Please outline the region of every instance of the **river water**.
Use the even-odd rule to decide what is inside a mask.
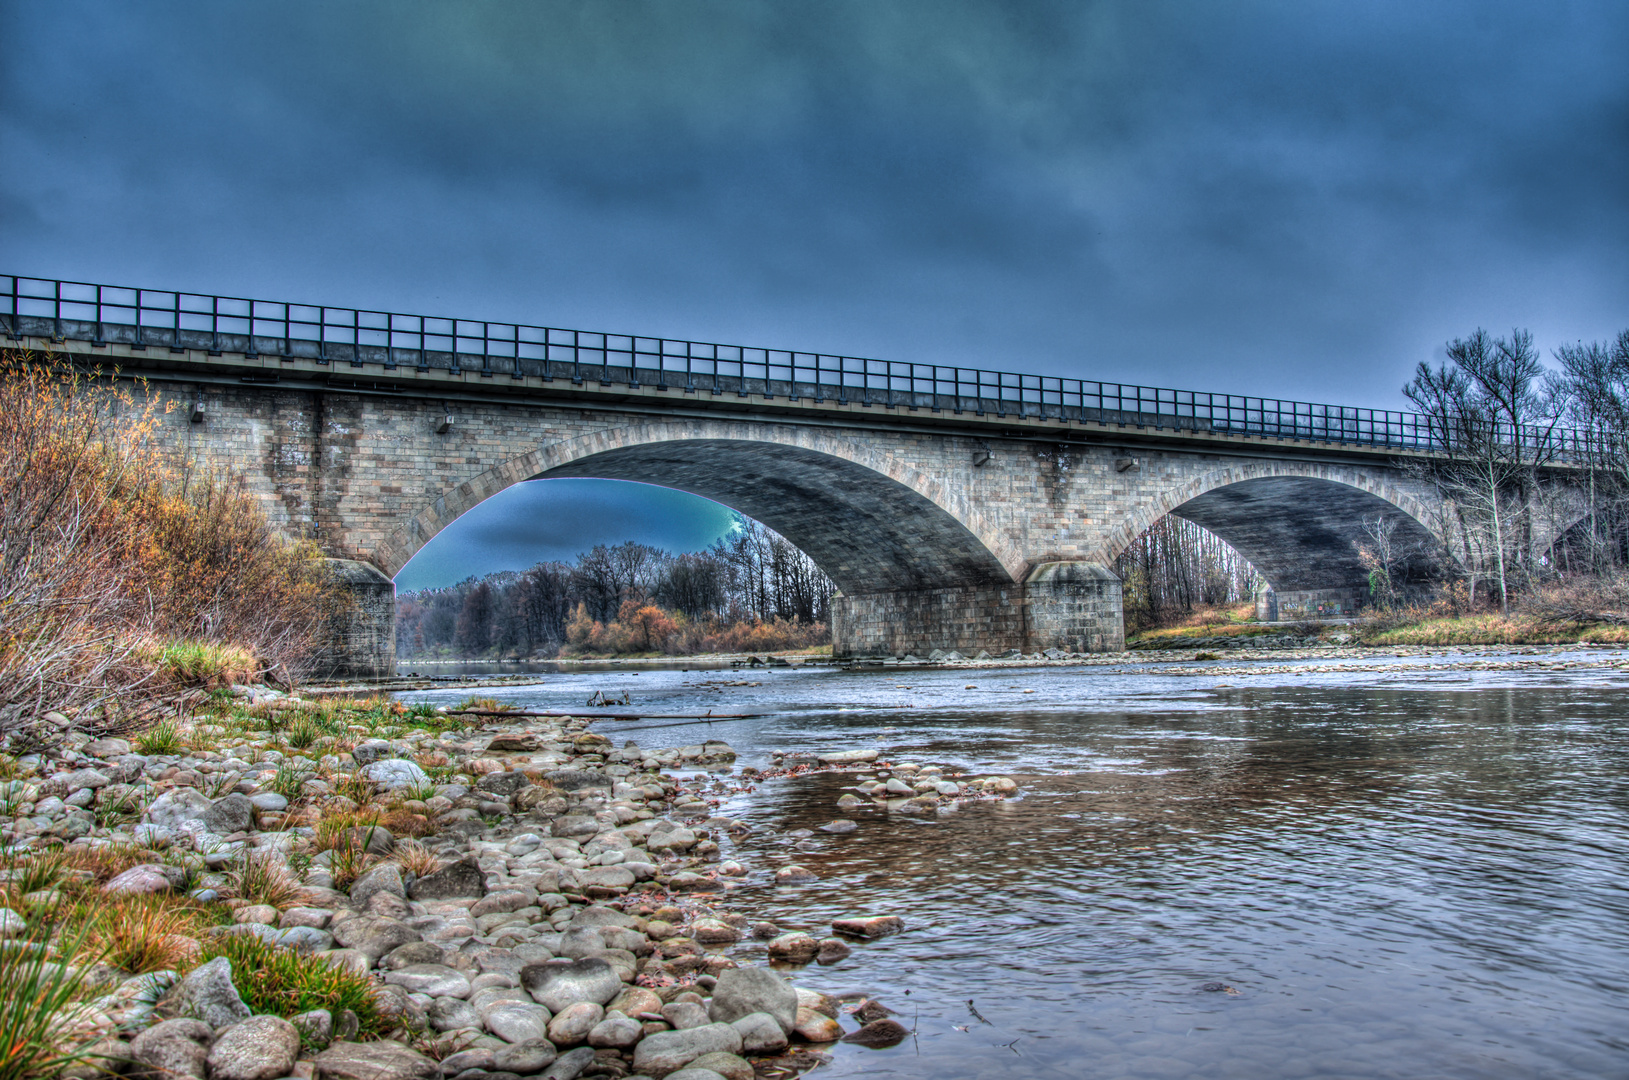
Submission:
[[[720,810],[755,826],[734,851],[755,873],[727,902],[731,909],[823,935],[830,918],[853,913],[900,914],[908,932],[857,947],[839,966],[802,968],[794,981],[826,992],[869,992],[898,1011],[916,1036],[887,1051],[838,1046],[824,1075],[882,1077],[1466,1077],[1623,1077],[1629,1070],[1629,674],[1615,667],[1547,672],[1412,672],[1403,660],[1390,672],[1327,672],[1310,663],[1294,673],[1164,677],[1156,664],[1105,668],[604,672],[550,675],[542,685],[489,691],[528,708],[580,708],[592,690],[623,694],[650,712],[768,713],[756,719],[703,723],[603,722],[595,730],[650,747],[725,739],[748,765],[766,765],[769,751],[875,747],[884,759],[1014,777],[1021,799],[970,803],[928,819],[865,809],[840,815],[834,804],[856,772],[781,778],[729,796]],[[792,860],[821,876],[814,885],[776,888],[767,876]],[[859,821],[857,833],[787,836],[841,816]]]

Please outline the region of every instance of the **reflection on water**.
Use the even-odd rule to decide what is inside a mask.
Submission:
[[[860,809],[855,834],[787,837],[829,821],[852,772],[772,781],[725,804],[757,830],[738,848],[758,870],[734,899],[738,911],[820,931],[830,918],[854,912],[902,914],[908,933],[861,946],[838,967],[803,969],[796,980],[818,989],[872,991],[916,1025],[918,1037],[886,1052],[840,1047],[827,1074],[899,1077],[1593,1077],[1629,1075],[1624,1016],[1629,967],[1628,771],[1621,675],[1470,676],[1445,691],[1383,675],[1232,678],[1232,687],[1103,671],[844,673],[827,670],[738,677],[760,685],[718,688],[716,673],[566,676],[500,694],[543,707],[604,685],[660,711],[776,711],[763,719],[702,725],[602,724],[605,734],[658,746],[725,737],[752,763],[774,750],[876,745],[885,757],[1013,775],[1024,786],[1021,800],[970,804],[928,820]],[[774,888],[767,875],[792,860],[822,876],[812,887]]]

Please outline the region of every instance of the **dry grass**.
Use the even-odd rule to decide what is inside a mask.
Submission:
[[[216,921],[196,905],[176,902],[167,898],[143,897],[98,904],[86,922],[88,954],[100,956],[103,962],[132,974],[164,970],[184,970],[196,964],[201,954],[200,934]]]
[[[166,862],[162,853],[130,844],[109,843],[91,846],[75,845],[62,849],[61,858],[65,870],[89,872],[94,882],[98,886],[136,865]]]
[[[471,711],[486,712],[505,712],[514,711],[516,707],[511,703],[503,702],[493,698],[472,696],[466,699],[449,712]]]
[[[1384,646],[1416,645],[1421,646],[1559,644],[1579,642],[1598,643],[1629,643],[1629,626],[1562,624],[1527,615],[1514,615],[1507,618],[1494,613],[1431,618],[1415,623],[1395,626],[1363,635],[1365,644]]]
[[[410,811],[403,807],[395,807],[385,812],[379,819],[379,823],[389,830],[395,837],[423,837],[436,831],[426,815]]]
[[[443,864],[437,857],[421,844],[414,840],[406,840],[397,844],[390,858],[405,870],[421,878],[440,869]]]
[[[270,852],[246,852],[238,867],[230,872],[231,882],[224,895],[249,901],[254,904],[267,904],[282,910],[302,903],[306,898],[306,891],[285,864]]]

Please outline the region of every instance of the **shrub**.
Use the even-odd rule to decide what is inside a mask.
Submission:
[[[330,965],[318,957],[301,955],[246,935],[228,935],[205,946],[204,960],[224,956],[231,962],[233,982],[245,1004],[255,1013],[287,1017],[317,1009],[326,1009],[336,1015],[347,1008],[358,1016],[361,1035],[380,1036],[391,1027],[378,1008],[372,978]]]
[[[345,599],[314,544],[286,542],[276,531],[243,480],[180,456],[163,456],[155,444],[161,407],[142,387],[135,394],[96,374],[83,375],[55,357],[5,351],[0,357],[0,734],[26,731],[47,708],[76,714],[82,727],[129,725],[157,711],[158,704],[187,687],[273,668],[299,675],[320,647]]]

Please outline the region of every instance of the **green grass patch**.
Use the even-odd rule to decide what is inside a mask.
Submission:
[[[161,679],[179,686],[200,687],[219,687],[226,684],[250,681],[258,674],[259,664],[251,651],[237,646],[216,644],[194,640],[183,640],[164,643],[148,651],[148,659]]]
[[[391,1026],[378,1009],[372,978],[337,968],[314,956],[304,956],[246,935],[229,935],[208,944],[204,951],[204,961],[223,955],[231,962],[233,982],[244,1002],[255,1013],[288,1017],[315,1009],[326,1009],[336,1015],[347,1008],[357,1015],[363,1037],[379,1037]]]
[[[173,755],[181,752],[185,745],[178,720],[166,719],[157,722],[136,736],[135,745],[138,752],[144,755]]]

